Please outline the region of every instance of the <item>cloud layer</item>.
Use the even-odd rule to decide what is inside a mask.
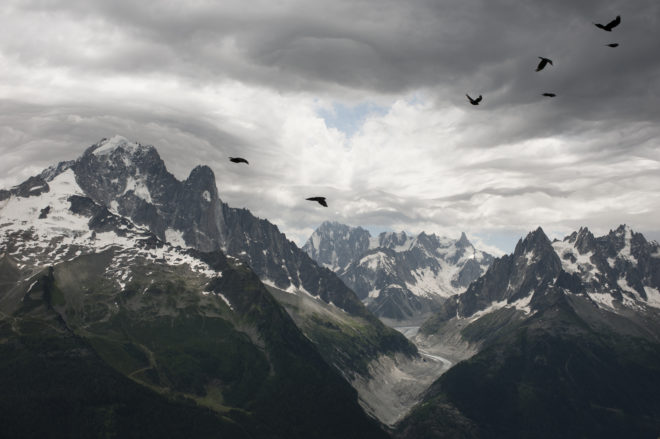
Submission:
[[[655,0],[519,2],[509,0],[379,1],[182,2],[159,1],[25,0],[4,2],[0,10],[0,152],[0,187],[14,184],[59,160],[75,158],[90,144],[115,134],[155,145],[176,177],[184,178],[195,165],[203,162],[215,169],[221,197],[232,206],[245,207],[277,224],[293,240],[301,243],[326,218],[372,228],[435,232],[455,236],[464,230],[473,238],[509,251],[516,236],[539,225],[556,237],[585,224],[599,233],[624,223],[659,239],[660,187],[660,58],[654,56],[660,36],[660,4]],[[594,27],[593,22],[606,23],[620,13],[623,23],[610,34]],[[327,195],[331,207],[324,209],[303,199],[315,195]],[[536,73],[537,56],[550,57],[555,63]],[[226,156],[248,157],[250,167],[231,165]],[[464,94],[485,96],[479,107],[470,106]],[[542,97],[543,92],[557,93],[557,98]],[[615,50],[604,45],[611,42],[621,43]]]

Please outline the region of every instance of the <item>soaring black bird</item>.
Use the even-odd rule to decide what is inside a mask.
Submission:
[[[543,93],[542,96],[549,97],[554,97],[557,95],[554,93]]]
[[[249,165],[248,161],[246,159],[238,157],[229,157],[229,160],[234,163],[244,163]]]
[[[599,23],[594,23],[595,26],[606,31],[611,32],[614,27],[618,26],[621,22],[621,20],[620,16],[617,16],[616,18],[607,24],[603,25]]]
[[[474,105],[479,105],[482,99],[482,95],[480,95],[475,99],[471,98],[470,96],[466,94],[466,96],[471,104]]]
[[[613,48],[615,48],[619,46],[619,43],[609,43],[611,44],[606,44],[606,46]]]
[[[326,202],[326,198],[324,197],[311,197],[305,199],[310,201],[314,201],[318,202],[321,205],[325,207],[329,207],[328,206]]]
[[[538,65],[535,71],[537,72],[540,71],[545,68],[545,67],[548,63],[551,65],[553,65],[553,63],[550,59],[542,57],[537,57],[541,60]]]

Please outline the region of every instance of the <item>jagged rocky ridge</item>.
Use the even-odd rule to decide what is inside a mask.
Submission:
[[[317,262],[335,271],[346,284],[351,287],[372,312],[382,317],[401,319],[417,317],[435,310],[446,298],[464,291],[468,284],[483,274],[492,261],[492,256],[476,249],[463,233],[457,241],[422,232],[416,236],[409,236],[404,233],[382,233],[377,237],[372,237],[368,231],[360,227],[355,228],[334,222],[324,222],[312,235],[303,248]]]
[[[304,290],[351,313],[368,315],[347,288],[342,288],[333,275],[319,268],[271,223],[255,217],[246,209],[231,208],[219,199],[213,171],[208,166],[196,166],[185,181],[179,181],[170,173],[154,147],[131,143],[119,136],[90,146],[77,161],[60,164],[60,168],[69,166],[74,172],[78,183],[85,193],[95,201],[147,228],[162,240],[204,251],[222,250],[226,253],[240,258],[250,265],[263,281],[280,289]],[[58,171],[49,170],[44,173],[44,178]]]
[[[460,362],[435,382],[415,410],[398,426],[397,436],[402,438],[425,437],[482,437],[486,438],[523,437],[653,437],[660,427],[660,302],[660,247],[624,225],[597,238],[585,227],[559,241],[551,242],[540,227],[518,243],[513,254],[496,259],[486,274],[471,284],[466,292],[445,302],[442,310],[420,328],[418,343],[428,349],[449,350]]]
[[[604,236],[596,238],[587,228],[582,228],[561,240],[550,241],[541,228],[530,233],[525,239],[518,242],[513,254],[496,259],[486,274],[470,285],[464,294],[452,298],[443,304],[443,311],[426,323],[426,328],[431,328],[435,323],[453,318],[468,318],[504,307],[515,308],[529,314],[544,304],[544,297],[549,290],[556,290],[561,294],[586,300],[601,309],[624,315],[636,312],[653,312],[660,307],[660,246],[655,242],[647,242],[643,235],[632,231],[629,227],[623,225]]]

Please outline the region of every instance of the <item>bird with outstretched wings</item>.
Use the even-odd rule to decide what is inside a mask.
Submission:
[[[618,26],[621,22],[621,18],[622,17],[618,16],[617,17],[605,25],[598,23],[594,23],[595,26],[606,31],[611,32],[614,27]]]
[[[482,95],[480,95],[476,98],[471,98],[467,93],[466,96],[471,104],[474,105],[479,105],[482,99]]]

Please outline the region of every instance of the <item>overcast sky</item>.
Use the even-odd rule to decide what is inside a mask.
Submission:
[[[215,172],[221,198],[234,207],[244,207],[278,225],[295,243],[302,244],[323,220],[334,220],[378,232],[386,230],[426,231],[457,238],[462,230],[483,248],[511,251],[520,236],[541,225],[550,237],[561,237],[584,225],[600,235],[624,222],[652,239],[660,239],[660,6],[658,0],[615,1],[589,0],[405,0],[262,1],[4,0],[0,7],[0,187],[12,186],[57,161],[78,157],[88,145],[115,134],[156,146],[169,169],[182,180],[196,164],[208,164]],[[623,22],[610,33],[594,27],[593,22],[607,23],[620,13]],[[555,64],[535,73],[538,55],[551,58]],[[323,208],[303,198],[326,195],[330,208]],[[237,155],[249,159],[250,166],[231,164],[226,157]],[[484,97],[479,107],[468,104],[465,94]],[[555,99],[541,96],[544,92],[557,93]],[[604,46],[617,41],[617,49]]]

